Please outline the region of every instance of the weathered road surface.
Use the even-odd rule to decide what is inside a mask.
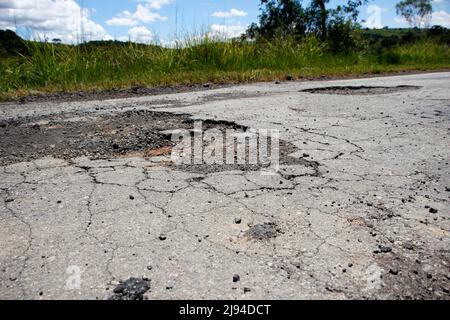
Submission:
[[[0,106],[1,151],[0,182],[0,299],[108,299],[119,282],[133,277],[149,279],[138,285],[148,299],[197,298],[253,299],[428,298],[449,299],[450,277],[450,72],[395,77],[323,82],[290,82],[279,84],[258,84],[199,92],[104,101],[58,103],[4,104]],[[304,160],[283,165],[277,176],[262,176],[259,171],[195,170],[172,167],[165,159],[160,149],[143,151],[135,138],[144,122],[132,123],[148,115],[149,110],[188,114],[197,119],[225,120],[251,128],[279,129],[283,140],[298,146],[293,156]],[[340,92],[333,89],[314,92],[303,91],[312,87],[361,86],[386,86],[391,88]],[[107,123],[121,116],[132,120],[124,125]],[[75,142],[64,149],[64,138]],[[123,298],[124,292],[117,290],[116,298]],[[121,133],[121,141],[112,144]]]

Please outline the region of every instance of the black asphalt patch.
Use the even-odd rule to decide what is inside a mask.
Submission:
[[[150,290],[150,280],[143,278],[131,278],[120,283],[114,290],[114,295],[109,298],[109,300],[144,300],[144,294]]]
[[[251,227],[247,232],[247,236],[253,239],[262,240],[266,240],[271,238],[275,238],[277,236],[278,232],[276,228],[276,225],[272,223],[265,223],[263,224],[258,224]]]

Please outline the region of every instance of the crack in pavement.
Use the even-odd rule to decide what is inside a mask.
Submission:
[[[250,128],[272,127],[280,130],[280,138],[289,143],[287,154],[295,160],[283,164],[275,175],[263,178],[258,171],[230,167],[204,171],[194,168],[171,166],[166,156],[144,156],[132,153],[103,157],[106,159],[73,158],[62,160],[46,158],[0,166],[0,226],[4,231],[0,243],[6,253],[0,258],[2,291],[0,297],[34,299],[81,298],[106,298],[111,295],[106,289],[132,277],[152,279],[152,288],[145,296],[152,299],[171,298],[286,299],[307,298],[372,298],[379,299],[402,298],[450,299],[448,283],[450,233],[450,170],[449,166],[447,101],[443,87],[450,78],[445,74],[428,76],[428,84],[419,76],[411,76],[411,83],[424,87],[419,90],[371,97],[315,95],[297,92],[314,84],[291,83],[276,90],[264,84],[237,88],[237,94],[224,89],[213,93],[212,100],[202,93],[175,95],[172,100],[182,101],[180,105],[157,103],[158,99],[144,97],[133,100],[43,105],[37,103],[1,111],[0,121],[31,120],[50,128],[66,121],[94,122],[121,111],[120,117],[150,117],[150,109],[191,114],[191,119],[212,119],[209,124]],[[65,269],[70,262],[83,267],[82,288],[72,291],[63,289],[68,276]],[[248,237],[249,229],[269,223],[276,232],[262,240]],[[17,276],[8,266],[18,262],[17,278],[11,287],[8,278]],[[392,85],[402,85],[402,77],[382,79]],[[426,92],[439,95],[433,100],[419,98]],[[246,107],[242,108],[236,97],[244,97]],[[240,281],[233,284],[233,274],[240,274]],[[256,92],[268,89],[262,100]],[[364,82],[377,84],[376,78]],[[43,297],[35,290],[45,290]]]

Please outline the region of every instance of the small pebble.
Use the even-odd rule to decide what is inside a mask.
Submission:
[[[240,281],[240,276],[236,274],[233,276],[233,282],[235,283]]]
[[[399,272],[398,267],[391,267],[389,273],[390,271],[390,274],[394,275],[398,275]]]
[[[405,243],[403,246],[405,249],[410,250],[414,250],[414,246],[413,245],[409,243]]]
[[[379,246],[379,251],[382,253],[388,253],[392,252],[392,248],[388,246],[380,245]]]

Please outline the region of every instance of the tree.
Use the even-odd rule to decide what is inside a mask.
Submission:
[[[396,5],[396,9],[397,15],[401,15],[412,27],[428,27],[430,23],[432,15],[433,10],[431,0],[403,0]]]
[[[326,8],[330,0],[311,0],[311,3],[308,9],[308,15],[310,24],[309,29],[313,30],[317,34],[326,39],[330,28],[332,29],[337,22],[339,23],[356,22],[359,15],[359,8],[371,0],[349,0],[343,5],[339,5],[334,8]]]
[[[334,28],[336,23],[354,23],[357,19],[359,12],[359,8],[370,0],[347,0],[344,5],[339,5],[334,8],[326,8],[331,0],[311,0],[308,7],[303,8],[301,0],[261,0],[260,9],[259,24],[253,23],[246,33],[249,37],[254,39],[259,37],[266,38],[270,38],[282,36],[303,36],[307,34],[316,34],[324,39],[327,38],[329,30]]]
[[[268,39],[276,37],[282,37],[295,35],[300,36],[305,35],[306,29],[305,12],[301,4],[301,0],[261,0],[260,9],[261,13],[259,17],[259,24],[253,23],[248,29],[247,33],[250,38],[264,38]]]

